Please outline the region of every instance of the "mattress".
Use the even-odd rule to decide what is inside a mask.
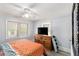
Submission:
[[[21,40],[17,40],[11,41],[5,44],[2,44],[3,50],[6,56],[17,56],[15,55],[19,56],[17,55],[22,56],[39,56],[43,55],[44,52],[45,54],[45,49],[44,48],[41,44],[37,43],[24,39],[19,39]]]

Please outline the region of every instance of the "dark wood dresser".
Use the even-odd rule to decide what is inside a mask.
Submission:
[[[41,44],[48,50],[54,50],[53,44],[52,41],[52,37],[47,35],[43,35],[38,34],[34,35],[35,41],[36,42]]]

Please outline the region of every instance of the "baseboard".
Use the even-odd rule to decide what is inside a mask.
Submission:
[[[71,53],[71,49],[66,48],[61,46],[59,46],[59,50],[66,52]]]

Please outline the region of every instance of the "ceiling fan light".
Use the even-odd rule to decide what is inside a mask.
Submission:
[[[29,18],[29,14],[24,14],[23,17]]]

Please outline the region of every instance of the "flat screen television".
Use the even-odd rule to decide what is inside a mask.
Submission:
[[[39,27],[38,30],[38,34],[48,35],[48,27]]]

